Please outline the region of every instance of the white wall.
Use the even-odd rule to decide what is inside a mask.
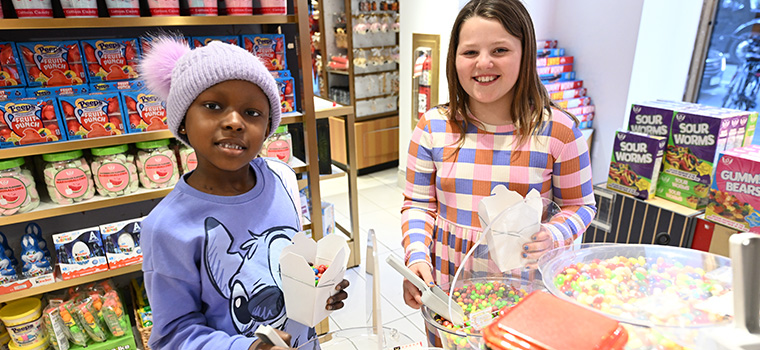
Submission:
[[[583,80],[596,107],[594,126],[595,132],[591,158],[595,183],[606,181],[614,131],[625,126],[631,102],[660,98],[682,100],[702,5],[702,0],[632,0],[620,1],[598,0],[523,0],[533,19],[537,39],[555,38],[575,60],[576,77]],[[449,32],[458,11],[466,0],[414,0],[401,2],[401,40],[400,145],[399,170],[405,170],[410,131],[411,105],[411,32],[442,34],[442,53],[446,53]],[[438,97],[441,103],[447,100],[447,90],[444,83]],[[441,83],[445,82],[445,70],[440,73]],[[440,66],[445,68],[445,56]]]
[[[441,55],[439,63],[440,71],[439,75],[438,102],[443,103],[448,102],[448,91],[445,67],[451,28],[459,11],[462,0],[408,0],[400,2],[400,21],[401,25],[400,40],[400,86],[399,109],[399,169],[405,172],[409,141],[411,136],[412,92],[412,77],[413,60],[412,33],[425,34],[440,34],[440,51]]]

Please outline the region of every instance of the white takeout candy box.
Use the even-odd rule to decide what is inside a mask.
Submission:
[[[306,326],[313,327],[331,314],[332,310],[326,310],[327,299],[337,293],[334,287],[343,280],[346,271],[349,254],[349,249],[345,239],[338,235],[329,235],[316,242],[299,231],[292,240],[293,244],[284,248],[280,257],[280,265],[287,317]],[[309,262],[315,266],[324,265],[329,266],[315,286],[315,274]]]
[[[491,258],[502,272],[520,267],[525,265],[526,259],[522,257],[524,244],[531,241],[531,236],[540,230],[543,207],[543,201],[539,193],[534,189],[529,192],[525,198],[516,192],[508,190],[504,185],[498,185],[491,191],[491,196],[483,198],[478,204],[478,214],[483,228],[493,223],[486,233],[486,238]],[[505,211],[501,217],[498,216]]]

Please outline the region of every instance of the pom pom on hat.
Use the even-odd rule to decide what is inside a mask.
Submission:
[[[167,103],[167,123],[174,136],[185,144],[189,144],[186,136],[178,133],[178,129],[184,118],[187,110],[197,96],[210,87],[219,83],[230,80],[239,80],[248,81],[260,87],[267,97],[270,105],[270,129],[267,136],[271,135],[279,125],[281,118],[280,93],[275,80],[260,59],[241,47],[218,41],[210,42],[207,46],[191,49],[179,38],[162,36],[153,38],[151,48],[140,63],[141,75],[146,82],[146,86]]]

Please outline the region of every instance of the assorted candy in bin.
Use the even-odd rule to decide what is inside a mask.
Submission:
[[[26,85],[23,79],[23,69],[19,69],[21,63],[16,48],[12,42],[0,42],[0,87],[7,87],[22,86]]]
[[[93,197],[95,193],[95,186],[90,168],[87,162],[84,158],[81,150],[70,151],[43,155],[42,157],[45,162],[43,173],[48,192],[52,201],[58,204],[69,204],[89,199]]]
[[[118,93],[106,93],[102,94],[98,94],[64,97],[59,97],[58,100],[62,112],[65,118],[66,133],[69,140],[90,138],[125,134],[126,130],[122,121],[121,108],[121,102]]]
[[[23,157],[4,160],[0,160],[0,215],[7,216],[19,213],[24,213],[32,210],[39,206],[40,200],[38,192],[31,171],[21,167],[26,163]]]
[[[21,53],[21,57],[28,86],[32,87],[37,86],[56,86],[85,84],[87,79],[83,64],[80,47],[78,41],[58,41],[56,42],[35,42],[17,43],[17,47]]]
[[[538,262],[543,278],[550,292],[554,295],[595,310],[624,323],[631,334],[628,349],[669,349],[694,348],[697,337],[701,331],[729,324],[732,318],[726,314],[704,306],[719,299],[732,290],[729,258],[689,249],[675,247],[631,244],[585,244],[573,249],[559,249],[549,252]]]
[[[140,183],[146,188],[150,189],[170,187],[177,183],[179,178],[179,174],[176,157],[174,153],[168,146],[170,142],[167,138],[162,140],[139,142],[135,144],[138,149],[136,161]]]
[[[0,147],[8,147],[65,140],[65,136],[62,133],[62,117],[52,99],[26,98],[19,100],[0,102]]]
[[[138,77],[136,68],[139,55],[138,42],[137,38],[121,38],[117,39],[82,40],[81,43],[84,53],[84,57],[90,82],[111,81],[117,80],[134,79]]]
[[[126,120],[128,133],[133,133],[146,131],[169,129],[166,123],[166,103],[153,94],[140,91],[125,91],[120,94],[122,94],[128,118]]]
[[[285,49],[285,36],[282,34],[256,34],[252,35],[242,35],[243,47],[248,51],[260,58],[269,71],[286,70],[287,68]]]
[[[128,145],[118,145],[109,147],[95,148],[91,149],[93,157],[90,164],[94,180],[98,193],[103,196],[114,197],[125,195],[132,193],[138,189],[139,184],[137,168],[134,162],[134,156],[128,153]]]

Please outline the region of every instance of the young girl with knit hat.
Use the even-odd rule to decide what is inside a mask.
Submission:
[[[260,325],[271,325],[291,347],[296,348],[317,336],[314,329],[287,319],[280,277],[279,256],[296,232],[301,231],[300,203],[294,171],[286,163],[257,157],[264,141],[278,126],[281,120],[279,93],[274,79],[259,59],[242,48],[217,41],[191,51],[181,39],[164,36],[152,39],[152,48],[141,61],[140,68],[148,88],[167,103],[167,125],[177,139],[195,149],[198,161],[197,168],[180,179],[172,192],[157,205],[143,222],[142,239],[144,278],[154,320],[149,346],[154,349],[278,349],[256,338],[254,333]],[[336,294],[326,301],[326,309],[333,310],[342,308],[349,282],[345,280],[336,287]]]

